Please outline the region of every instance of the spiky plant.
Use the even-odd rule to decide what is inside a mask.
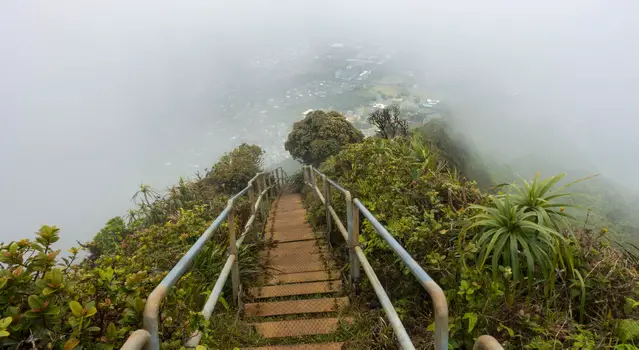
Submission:
[[[558,182],[564,178],[567,174],[561,174],[541,180],[538,172],[531,182],[522,179],[520,184],[513,184],[509,186],[515,191],[509,195],[513,204],[518,206],[528,212],[535,213],[534,218],[536,223],[543,226],[551,227],[560,232],[564,230],[570,231],[570,225],[569,221],[572,217],[568,214],[564,212],[564,208],[580,208],[573,204],[570,197],[575,194],[563,191],[573,185],[591,178],[592,176],[580,179],[569,183],[559,188],[555,188]]]
[[[481,231],[475,243],[479,249],[479,268],[483,268],[487,260],[491,258],[493,278],[497,279],[500,265],[511,267],[514,281],[519,282],[524,271],[528,278],[529,286],[532,282],[537,269],[547,278],[553,271],[557,257],[562,253],[560,248],[564,243],[565,239],[555,228],[535,223],[535,213],[513,203],[509,196],[490,196],[492,206],[473,205],[470,207],[481,211],[472,217],[472,223],[467,229],[479,228]]]

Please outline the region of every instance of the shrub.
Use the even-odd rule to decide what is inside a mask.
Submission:
[[[224,154],[221,158],[212,168],[207,175],[208,179],[217,186],[218,190],[228,194],[234,194],[246,187],[249,180],[254,177],[256,173],[261,171],[262,165],[262,159],[264,152],[259,146],[244,143],[229,153]]]
[[[285,149],[291,154],[293,158],[301,161],[306,164],[311,164],[318,167],[322,162],[330,156],[336,154],[346,145],[353,143],[361,142],[364,138],[363,134],[347,121],[340,113],[333,111],[326,112],[318,110],[308,113],[304,119],[295,123],[292,130],[285,143]]]
[[[601,233],[579,228],[561,208],[573,201],[561,186],[555,187],[557,177],[512,186],[511,193],[489,196],[459,174],[430,140],[370,138],[361,143],[346,146],[341,152],[324,162],[321,170],[360,200],[443,289],[448,301],[450,317],[450,343],[452,348],[471,348],[475,338],[483,333],[493,335],[507,348],[544,348],[558,344],[575,348],[626,345],[629,321],[622,321],[623,331],[618,331],[619,320],[636,320],[639,316],[639,277],[634,261],[622,251],[614,249]],[[430,299],[368,222],[361,218],[360,237],[364,251],[418,349],[432,347],[432,335],[423,327],[433,319]],[[345,217],[344,197],[334,190],[332,201],[339,216]],[[361,286],[362,297],[374,303],[375,294],[364,277]],[[312,222],[322,222],[323,210],[315,203],[309,210]]]
[[[138,197],[147,212],[133,215],[127,224],[122,218],[112,218],[96,236],[94,241],[85,245],[91,253],[90,258],[78,262],[80,249],[71,248],[68,256],[60,257],[60,251],[53,248],[59,237],[59,229],[54,226],[42,226],[33,241],[27,239],[0,245],[0,347],[71,349],[75,348],[108,349],[120,348],[130,333],[141,326],[145,299],[224,208],[230,196],[216,191],[227,188],[223,183],[206,178],[190,182],[182,180],[163,198],[150,194],[153,190],[142,185]],[[180,348],[194,329],[208,330],[199,312],[225,262],[228,243],[228,224],[224,222],[196,258],[192,267],[177,283],[163,302],[159,332],[163,348]],[[243,281],[255,278],[259,247],[247,240],[238,252]],[[235,226],[242,227],[250,212],[248,201],[243,197],[238,203]],[[254,154],[248,167],[254,166],[262,150],[241,146],[233,154]],[[218,169],[235,166],[227,157]],[[148,221],[148,215],[154,215],[155,221]]]

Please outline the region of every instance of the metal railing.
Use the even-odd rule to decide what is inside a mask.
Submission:
[[[394,331],[399,343],[403,349],[415,349],[415,348],[387,294],[376,275],[360,246],[359,240],[360,214],[369,221],[377,233],[392,249],[432,298],[435,316],[435,350],[448,350],[448,306],[444,292],[438,285],[374,216],[359,199],[353,198],[350,192],[312,166],[304,166],[303,170],[305,183],[311,187],[314,197],[320,200],[324,206],[327,223],[327,236],[332,232],[333,223],[335,224],[347,243],[349,251],[350,277],[352,284],[360,279],[360,265],[367,276]],[[336,189],[344,195],[346,203],[347,227],[345,228],[332,205],[331,188]],[[494,350],[503,349],[495,339],[486,335],[478,338],[475,349],[488,350]],[[317,186],[320,179],[322,183],[322,190]]]
[[[237,250],[241,245],[248,233],[252,231],[258,211],[264,221],[267,213],[266,202],[280,194],[282,186],[285,182],[286,174],[281,167],[268,172],[258,173],[249,181],[247,186],[229,200],[225,208],[147,298],[143,316],[143,328],[132,333],[121,349],[129,350],[140,349],[144,346],[148,350],[158,350],[160,346],[158,317],[162,300],[166,297],[169,291],[184,274],[188,269],[196,256],[206,244],[213,233],[225,219],[229,222],[229,254],[225,264],[203,308],[202,313],[205,319],[209,319],[220,296],[230,273],[232,282],[233,300],[237,305],[241,290]],[[236,200],[248,193],[251,210],[251,214],[245,225],[240,237],[236,239],[235,218],[235,206]],[[191,336],[186,345],[192,347],[198,346],[202,335],[197,332]]]

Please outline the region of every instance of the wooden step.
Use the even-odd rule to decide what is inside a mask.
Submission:
[[[271,239],[274,241],[283,242],[287,242],[309,240],[315,240],[316,237],[314,232],[311,230],[305,231],[307,230],[301,230],[299,231],[283,231],[269,232],[267,231],[265,235],[266,239]]]
[[[344,344],[345,343],[339,342],[341,343],[328,343],[310,344],[288,345],[280,345],[270,346],[255,348],[247,348],[244,350],[341,350]]]
[[[272,316],[298,314],[335,312],[345,307],[349,304],[349,300],[346,296],[339,298],[328,298],[314,299],[292,300],[272,302],[256,303],[245,304],[244,311],[247,316]]]
[[[264,298],[288,296],[329,293],[338,292],[341,288],[341,280],[335,281],[328,281],[304,283],[286,284],[251,288],[248,292],[256,298]]]
[[[272,261],[295,259],[301,257],[309,257],[312,259],[311,255],[318,255],[329,256],[328,251],[323,249],[318,249],[314,246],[310,246],[302,249],[293,250],[272,248],[266,251],[262,251],[260,254],[261,258],[265,259],[267,258]]]
[[[267,264],[274,265],[285,265],[298,264],[320,262],[324,261],[323,255],[320,253],[311,252],[311,253],[298,254],[282,255],[278,255],[263,257],[263,261]]]
[[[326,271],[304,272],[300,273],[278,274],[269,277],[266,283],[270,285],[279,284],[291,283],[310,282],[318,281],[339,280],[341,277],[339,270],[333,270],[331,271]]]
[[[274,247],[270,249],[272,252],[287,251],[310,250],[319,252],[321,248],[322,249],[327,250],[327,245],[325,241],[320,239],[320,240],[299,241],[293,242],[280,242]]]
[[[313,228],[311,225],[305,224],[295,224],[283,225],[279,225],[275,224],[277,225],[266,225],[266,232],[286,232],[290,231],[299,232],[313,232]]]
[[[309,262],[296,264],[270,265],[266,266],[274,273],[284,274],[287,273],[293,273],[306,272],[321,271],[329,269],[331,270],[336,268],[335,264],[331,261],[327,261],[326,265],[323,261],[316,262]]]
[[[338,329],[340,320],[341,320],[349,324],[352,323],[352,318],[320,318],[318,319],[290,320],[257,323],[253,324],[259,334],[266,338],[292,337],[301,336],[321,334],[329,334],[334,332]]]

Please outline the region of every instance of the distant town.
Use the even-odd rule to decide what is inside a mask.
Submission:
[[[252,100],[239,101],[235,94],[247,96],[241,84],[229,88],[227,102],[219,106],[222,112],[230,114],[233,122],[244,126],[242,135],[228,135],[234,143],[248,142],[260,144],[267,152],[267,163],[276,163],[289,156],[282,147],[294,121],[302,118],[311,111],[317,109],[332,109],[340,112],[367,136],[374,135],[376,130],[367,121],[369,113],[375,109],[391,105],[398,105],[404,118],[417,125],[440,115],[440,101],[437,96],[419,87],[410,70],[397,70],[397,65],[393,65],[393,54],[382,47],[365,47],[336,42],[318,47],[308,47],[292,48],[283,52],[273,52],[270,56],[254,59],[249,65],[255,72],[256,79],[277,80],[280,89],[257,89],[250,95]]]

